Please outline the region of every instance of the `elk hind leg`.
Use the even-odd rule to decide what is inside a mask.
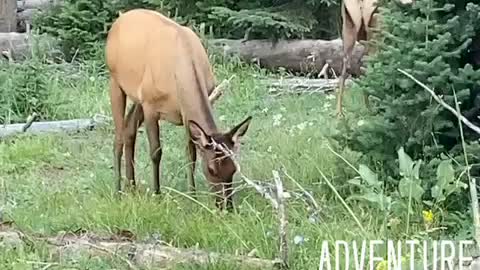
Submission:
[[[337,101],[336,110],[337,118],[340,118],[344,116],[343,111],[343,98],[345,85],[345,81],[347,74],[347,69],[350,64],[350,60],[357,37],[356,28],[350,16],[347,11],[343,3],[342,5],[342,13],[343,23],[342,30],[343,52],[343,61],[341,74],[339,80],[339,89],[337,93]]]
[[[148,108],[143,107],[144,114],[144,118],[150,150],[150,155],[152,164],[153,176],[153,187],[155,195],[160,193],[160,165],[162,154],[162,150],[159,136],[160,134],[158,121],[159,119],[158,114]]]
[[[115,132],[113,151],[113,163],[115,178],[115,187],[117,192],[121,192],[121,163],[123,152],[124,140],[123,142],[124,124],[124,119],[126,103],[126,95],[115,80],[112,77],[110,80],[110,95],[112,114],[114,125]]]
[[[141,104],[133,104],[128,113],[125,122],[124,142],[125,144],[125,165],[126,175],[127,179],[134,188],[136,186],[135,179],[134,161],[135,145],[138,128],[141,126],[144,120],[143,109]]]

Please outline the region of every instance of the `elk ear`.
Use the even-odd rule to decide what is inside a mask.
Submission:
[[[204,149],[206,148],[210,141],[210,136],[206,134],[204,130],[195,122],[191,120],[188,121],[188,126],[190,133],[192,141],[197,145]]]
[[[239,124],[230,130],[228,133],[232,140],[235,145],[239,143],[241,137],[244,136],[244,135],[248,129],[252,116],[249,116]]]

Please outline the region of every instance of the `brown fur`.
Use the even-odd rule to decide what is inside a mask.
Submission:
[[[377,19],[375,15],[377,14],[377,5],[376,1],[372,1],[356,0],[349,1],[350,5],[356,1],[359,6],[352,5],[352,8],[358,7],[357,9],[349,10],[346,5],[345,0],[343,0],[341,6],[342,28],[343,54],[344,52],[342,67],[342,69],[339,80],[339,90],[337,94],[337,102],[336,113],[338,118],[343,117],[343,112],[342,107],[345,81],[348,68],[350,64],[351,57],[356,41],[368,41],[372,39],[372,35],[373,33],[371,29],[377,27]],[[374,48],[367,44],[366,53],[368,55],[374,53]],[[367,107],[369,106],[368,95],[364,94],[364,101]],[[359,7],[363,5],[363,9]],[[365,15],[361,13],[365,11]],[[356,12],[352,14],[351,12]]]
[[[120,170],[121,158],[125,145],[126,176],[135,186],[134,173],[134,151],[137,129],[145,121],[153,168],[154,192],[160,193],[159,175],[162,152],[159,136],[159,119],[178,125],[185,125],[188,139],[188,152],[191,163],[189,176],[191,191],[195,192],[194,174],[196,159],[196,146],[201,151],[206,178],[212,183],[214,191],[221,193],[217,200],[224,199],[229,193],[222,190],[216,184],[231,186],[232,178],[235,171],[232,160],[228,157],[222,163],[215,160],[217,150],[210,147],[211,138],[226,143],[227,147],[236,148],[240,139],[248,128],[251,118],[249,117],[228,132],[222,133],[217,128],[208,97],[215,87],[215,80],[208,56],[198,37],[191,29],[182,26],[157,12],[144,9],[135,9],[121,14],[112,25],[107,37],[106,50],[106,60],[110,76],[110,91],[112,111],[115,126],[114,167],[117,179],[116,190],[121,191],[121,174]],[[126,96],[133,101],[134,105],[125,118]],[[232,207],[231,198],[228,198],[228,207]]]
[[[341,9],[342,24],[343,58],[342,70],[339,79],[339,89],[337,95],[337,101],[336,110],[337,118],[343,117],[343,107],[342,103],[344,91],[344,85],[352,54],[356,41],[366,41],[366,47],[365,54],[370,55],[374,54],[376,50],[375,45],[368,43],[372,40],[377,38],[374,29],[382,29],[381,20],[378,11],[378,4],[377,0],[342,0]],[[416,2],[413,0],[400,0],[400,3],[404,5],[409,5]],[[368,94],[364,93],[364,101],[367,108],[369,108],[369,103]]]

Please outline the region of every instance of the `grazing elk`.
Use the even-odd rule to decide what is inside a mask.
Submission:
[[[223,209],[223,202],[226,201],[227,209],[232,209],[232,178],[237,169],[233,160],[216,147],[215,142],[233,151],[237,151],[241,138],[247,131],[251,118],[250,116],[227,132],[220,132],[215,122],[209,97],[215,86],[215,80],[207,54],[198,36],[190,29],[181,25],[157,12],[145,9],[134,9],[121,14],[113,23],[108,33],[105,52],[107,67],[110,73],[110,98],[115,129],[114,150],[114,167],[117,191],[121,191],[121,162],[124,146],[125,148],[126,178],[135,186],[134,165],[134,152],[137,129],[144,121],[150,149],[150,154],[153,170],[153,187],[156,194],[160,193],[160,164],[162,153],[159,136],[159,121],[164,120],[176,125],[185,127],[188,140],[187,150],[190,161],[189,184],[191,191],[195,192],[194,170],[197,157],[196,147],[201,154],[204,173],[216,194],[216,206]],[[134,104],[124,118],[127,96]]]
[[[341,7],[342,26],[343,56],[343,61],[341,74],[339,80],[339,89],[337,95],[337,100],[336,111],[337,117],[343,117],[342,103],[344,91],[345,81],[347,74],[347,70],[349,67],[352,54],[356,41],[367,41],[366,55],[368,55],[374,52],[374,47],[368,44],[373,35],[373,28],[378,27],[379,22],[377,16],[377,4],[378,4],[377,0],[343,0]],[[412,4],[415,0],[398,0],[402,4]],[[368,107],[369,103],[367,94],[364,94],[364,101],[366,106]]]

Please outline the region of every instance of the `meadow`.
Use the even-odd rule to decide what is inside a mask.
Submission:
[[[276,214],[269,202],[251,188],[245,187],[237,190],[234,201],[237,210],[233,213],[220,213],[216,211],[204,177],[198,165],[196,174],[198,202],[186,195],[188,170],[184,129],[162,122],[160,129],[163,151],[161,179],[162,194],[156,198],[151,192],[151,173],[148,144],[143,126],[140,130],[136,150],[136,176],[139,184],[137,192],[127,191],[120,199],[114,195],[114,182],[112,166],[113,126],[110,120],[103,128],[71,134],[22,135],[0,141],[0,193],[1,217],[3,221],[14,221],[14,226],[27,234],[55,235],[59,233],[83,230],[100,235],[114,235],[123,230],[133,233],[138,241],[160,240],[176,247],[196,247],[202,250],[245,255],[255,249],[259,258],[274,259],[278,254],[278,222]],[[259,83],[261,78],[282,76],[232,60],[226,61],[211,56],[218,82],[235,74],[229,87],[214,106],[217,121],[223,130],[251,115],[253,119],[244,138],[239,161],[244,175],[257,181],[272,182],[272,170],[278,171],[287,191],[300,192],[297,183],[310,192],[319,206],[318,216],[311,216],[306,203],[294,197],[287,200],[289,263],[292,269],[318,269],[323,241],[381,239],[404,236],[404,228],[393,230],[391,221],[380,213],[355,202],[346,201],[340,194],[352,188],[347,182],[357,176],[359,154],[342,148],[330,137],[338,132],[339,123],[334,116],[334,94],[270,95],[268,86]],[[36,74],[46,90],[44,119],[57,120],[91,117],[95,115],[111,116],[108,92],[108,77],[102,60],[74,63],[56,63],[40,64]],[[73,259],[52,257],[41,244],[25,245],[13,248],[3,243],[0,254],[0,269],[44,269],[45,264],[51,269],[127,269],[128,265],[114,256],[108,259],[83,257]],[[362,96],[350,89],[346,94],[345,108],[358,113],[346,112],[349,123],[361,121]],[[11,88],[20,77],[5,63],[1,74],[7,79],[2,85],[4,93],[15,90]],[[234,265],[212,264],[207,266],[179,265],[174,269],[238,269]],[[419,224],[411,226],[408,236],[419,237],[426,233],[419,216]],[[240,188],[241,180],[237,175],[235,181]]]

